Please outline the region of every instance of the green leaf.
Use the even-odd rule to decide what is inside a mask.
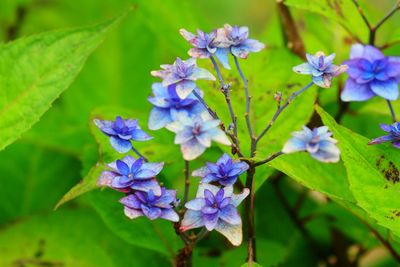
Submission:
[[[356,202],[349,188],[349,184],[347,178],[346,171],[342,163],[322,163],[313,158],[306,152],[302,153],[286,154],[268,163],[273,167],[281,171],[298,182],[311,189],[318,191],[336,199],[339,199],[354,203]]]
[[[119,17],[97,25],[74,29],[49,32],[20,39],[14,42],[0,45],[0,129],[0,151],[19,138],[21,134],[30,129],[51,106],[52,102],[59,97],[61,93],[69,87],[82,68],[87,58],[104,39],[107,32],[122,18]]]
[[[22,216],[27,216],[34,213],[41,212],[52,209],[58,200],[72,185],[78,181],[79,175],[79,170],[81,166],[78,160],[70,156],[61,154],[57,151],[53,151],[48,149],[43,149],[36,146],[18,141],[0,153],[0,167],[2,179],[0,189],[0,224],[14,220]]]
[[[171,256],[183,243],[178,239],[172,222],[161,219],[151,221],[145,217],[141,217],[131,220],[124,215],[123,209],[125,208],[117,201],[125,195],[118,192],[113,191],[109,189],[92,191],[89,196],[92,204],[110,230],[111,230],[127,242],[133,245],[159,252],[167,256]]]
[[[163,255],[144,249],[130,245],[111,233],[101,221],[94,211],[88,208],[76,208],[33,217],[19,221],[1,230],[0,239],[0,249],[1,253],[0,262],[0,266],[62,266],[85,267],[99,266],[104,267],[149,266],[169,266],[167,259]]]
[[[395,235],[400,236],[399,213],[400,201],[398,194],[400,187],[399,181],[400,155],[396,149],[389,144],[383,145],[367,146],[369,139],[357,134],[346,128],[337,124],[332,117],[321,108],[317,106],[317,111],[320,115],[325,125],[329,126],[335,138],[339,141],[338,145],[341,150],[342,158],[345,164],[347,172],[351,190],[359,206],[365,210],[370,216],[376,220],[378,224],[392,230]]]
[[[348,30],[359,37],[367,36],[368,30],[363,21],[355,6],[351,0],[333,1],[309,0],[284,0],[285,5],[296,8],[302,9],[320,14],[334,20],[340,24]]]

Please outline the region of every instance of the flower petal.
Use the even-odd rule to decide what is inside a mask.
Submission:
[[[191,210],[200,211],[206,204],[205,199],[203,198],[196,198],[192,200],[187,202],[185,205],[186,208]]]
[[[306,149],[306,143],[302,140],[298,139],[297,137],[293,137],[286,142],[282,150],[282,152],[288,154],[288,153],[292,153],[300,151],[305,151]]]
[[[230,70],[231,68],[229,64],[228,56],[229,54],[229,49],[227,48],[217,48],[216,52],[214,54],[215,56],[224,68]]]
[[[181,223],[180,229],[179,230],[183,232],[191,229],[200,227],[204,226],[203,217],[201,211],[187,210],[184,215],[184,217]]]
[[[369,99],[375,96],[375,94],[370,88],[367,84],[360,84],[356,83],[353,79],[349,78],[346,82],[343,90],[341,93],[341,100],[346,102],[353,101],[364,101]]]
[[[163,109],[155,107],[151,110],[148,123],[148,128],[151,130],[156,130],[160,129],[164,127],[168,124],[172,122],[172,119],[170,115],[170,111],[167,109]]]
[[[134,181],[130,188],[141,191],[148,192],[151,190],[152,190],[155,195],[158,196],[161,194],[161,188],[156,179],[149,179],[147,180],[138,180]]]
[[[237,207],[245,198],[249,195],[250,191],[248,188],[244,188],[242,192],[243,193],[237,194],[232,194],[231,199],[231,203],[235,206]]]
[[[312,68],[309,63],[304,63],[302,64],[301,64],[297,66],[293,67],[293,71],[300,74],[304,74],[309,75],[311,74]]]
[[[160,208],[154,207],[149,207],[143,204],[141,204],[141,207],[143,214],[151,220],[154,220],[160,217],[162,212]]]
[[[195,159],[201,155],[206,149],[206,147],[205,147],[199,143],[196,139],[191,139],[191,140],[182,144],[181,145],[181,151],[185,160],[191,160]]]
[[[219,232],[223,235],[235,246],[239,246],[242,242],[242,224],[233,225],[227,223],[222,220],[219,220],[218,224],[216,225],[215,230]]]
[[[181,99],[184,99],[188,97],[196,87],[196,83],[194,81],[190,80],[184,80],[177,83],[176,88],[176,92]]]
[[[161,214],[160,217],[161,218],[174,222],[178,222],[179,220],[179,215],[172,209],[163,209]]]
[[[242,223],[241,218],[238,212],[236,207],[234,205],[230,204],[231,205],[228,205],[224,208],[220,210],[220,212],[219,217],[226,222],[233,225],[241,224]]]
[[[395,100],[399,97],[399,92],[398,85],[396,80],[392,78],[386,81],[381,81],[375,80],[371,82],[370,87],[371,85],[371,90],[377,95],[382,97],[388,100]]]
[[[110,138],[110,143],[115,150],[120,153],[126,153],[131,150],[132,146],[131,142],[127,140],[125,140],[112,136]]]
[[[133,209],[126,207],[125,206],[124,211],[125,215],[129,218],[131,219],[135,219],[136,218],[144,215],[142,211],[140,210]]]

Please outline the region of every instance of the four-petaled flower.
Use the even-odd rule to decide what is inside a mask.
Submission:
[[[174,115],[178,112],[185,112],[189,117],[193,115],[201,113],[204,109],[197,99],[198,98],[191,93],[186,99],[182,99],[178,96],[176,92],[175,85],[165,87],[160,83],[153,83],[152,88],[154,96],[148,98],[149,102],[154,106],[150,114],[148,125],[149,129],[153,130],[157,130],[164,127],[170,123],[174,121]],[[203,92],[196,88],[197,92],[201,96]]]
[[[383,124],[380,125],[381,129],[388,133],[389,134],[375,139],[369,142],[370,145],[379,144],[385,142],[391,142],[394,147],[400,149],[400,122],[396,122],[391,125]]]
[[[249,31],[248,27],[242,26],[243,27],[236,26],[232,26],[226,23],[223,28],[217,30],[217,36],[215,42],[217,45],[217,47],[228,48],[227,53],[231,52],[235,56],[243,59],[247,58],[250,52],[258,52],[265,48],[264,44],[254,39],[249,39]]]
[[[94,121],[95,125],[105,134],[110,137],[110,143],[114,149],[120,153],[126,153],[132,148],[132,144],[130,140],[139,141],[146,141],[152,139],[152,137],[143,131],[138,124],[138,121],[130,119],[125,120],[118,116],[117,116],[115,121],[102,120],[96,119]]]
[[[155,195],[161,195],[161,190],[160,186],[154,177],[162,170],[164,163],[146,163],[143,158],[136,159],[128,155],[122,160],[118,160],[107,165],[111,170],[103,171],[98,180],[98,185],[103,186],[108,186],[116,190],[127,193],[133,190],[137,190],[147,192],[152,190]]]
[[[224,153],[218,160],[215,164],[213,163],[207,162],[205,166],[199,169],[195,170],[192,174],[193,176],[202,177],[201,183],[207,183],[216,182],[224,186],[233,185],[236,181],[240,174],[246,171],[249,167],[247,163],[238,160],[234,161],[228,154]]]
[[[352,46],[350,54],[350,60],[345,62],[349,67],[347,73],[349,77],[341,94],[341,99],[344,101],[364,101],[376,96],[376,95],[388,100],[396,100],[399,95],[398,84],[400,81],[400,57],[385,57],[383,53],[375,47],[368,45],[364,46],[360,44],[356,44]]]
[[[222,188],[208,184],[200,184],[197,193],[196,198],[186,203],[185,206],[187,210],[182,221],[180,229],[182,231],[205,226],[208,231],[216,230],[225,236],[233,245],[237,246],[241,244],[242,240],[242,223],[237,207],[249,193],[249,191],[246,187],[241,194],[233,194],[233,187],[229,186]]]
[[[141,216],[145,216],[151,220],[154,220],[158,218],[161,218],[175,222],[179,221],[179,216],[174,210],[174,204],[176,201],[176,190],[167,190],[163,187],[159,196],[155,195],[153,191],[143,192],[137,191],[121,199],[120,202],[125,206],[124,211],[125,215],[131,219],[133,219]]]
[[[180,144],[184,160],[192,160],[200,156],[207,148],[211,146],[211,141],[215,141],[227,145],[231,144],[225,133],[219,128],[220,121],[212,119],[207,112],[204,112],[199,115],[191,118],[183,114],[177,114],[176,121],[168,125],[166,128],[176,133],[175,140],[175,144]]]
[[[331,88],[332,78],[337,76],[346,71],[348,67],[345,65],[340,65],[338,66],[333,64],[333,60],[336,54],[332,54],[326,57],[323,52],[318,52],[314,55],[306,54],[307,60],[308,62],[299,65],[294,67],[293,71],[300,74],[311,75],[312,77],[313,83],[320,87],[325,88]]]
[[[314,158],[322,162],[338,162],[340,158],[340,151],[336,145],[337,141],[331,137],[332,133],[328,131],[328,127],[324,126],[315,128],[311,131],[308,127],[304,126],[302,131],[292,133],[293,137],[287,141],[282,150],[282,152],[287,153],[292,153],[300,151],[307,151]]]
[[[200,30],[197,30],[197,35],[194,34],[184,29],[180,29],[180,33],[193,47],[188,52],[189,55],[194,58],[209,58],[214,55],[221,63],[225,68],[230,69],[228,61],[228,55],[229,51],[227,47],[221,45],[221,43],[217,44],[217,37],[218,31],[214,29],[211,33],[206,33]]]
[[[151,74],[156,77],[163,79],[162,84],[163,86],[167,87],[171,85],[176,85],[176,91],[179,97],[183,99],[189,96],[192,91],[197,87],[195,81],[201,79],[211,80],[215,80],[215,78],[208,70],[200,68],[196,65],[196,59],[192,58],[184,61],[179,58],[177,58],[173,65],[161,65],[162,70],[156,71],[152,71]]]

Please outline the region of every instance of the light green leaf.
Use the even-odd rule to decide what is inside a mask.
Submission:
[[[130,245],[111,233],[92,209],[86,208],[65,210],[40,216],[36,216],[19,221],[1,230],[0,239],[0,250],[1,254],[0,261],[0,266],[62,266],[85,267],[102,266],[100,267],[153,266],[169,266],[167,259],[163,255],[144,249]]]
[[[159,252],[167,256],[171,256],[183,243],[178,239],[172,222],[161,219],[152,221],[143,216],[132,220],[126,217],[123,211],[124,206],[117,201],[124,196],[124,194],[107,189],[101,191],[98,190],[91,192],[89,196],[92,204],[110,230],[111,230],[127,242],[133,245]]]
[[[23,143],[19,141],[0,152],[0,167],[2,179],[0,189],[0,224],[14,220],[34,213],[41,212],[52,209],[58,200],[72,185],[78,181],[80,164],[78,160],[70,156],[61,154],[55,151],[40,148],[34,145]]]
[[[0,129],[0,151],[19,138],[21,134],[30,129],[51,106],[52,102],[59,97],[62,92],[68,88],[82,68],[87,58],[103,40],[106,33],[121,19],[119,17],[97,25],[74,29],[49,32],[20,39],[14,42],[0,45]]]
[[[400,155],[396,149],[389,144],[383,145],[368,146],[368,139],[344,127],[337,124],[332,117],[321,108],[317,106],[317,110],[323,120],[324,124],[328,126],[333,133],[334,137],[339,141],[338,145],[341,150],[341,155],[346,167],[351,190],[359,206],[363,208],[370,216],[376,220],[378,224],[392,230],[395,235],[400,236],[400,218],[398,215],[400,212],[400,200],[398,197],[400,186],[399,181]]]

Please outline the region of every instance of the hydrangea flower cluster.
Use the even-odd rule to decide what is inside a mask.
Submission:
[[[364,46],[360,44],[356,44],[352,46],[350,53],[350,59],[344,63],[349,66],[347,72],[348,76],[344,89],[341,94],[341,99],[344,101],[365,101],[375,96],[379,96],[388,100],[396,100],[399,95],[398,83],[400,82],[400,57],[386,57],[380,50],[373,46],[369,45]]]
[[[400,149],[400,122],[396,122],[391,125],[383,124],[380,125],[381,129],[389,134],[386,135],[381,137],[377,138],[369,142],[370,145],[379,144],[386,142],[391,142],[394,147]]]
[[[322,162],[338,162],[340,158],[340,151],[336,145],[337,141],[331,137],[332,133],[328,131],[328,127],[326,126],[319,127],[312,130],[305,126],[304,126],[302,131],[292,133],[293,137],[287,141],[282,150],[283,153],[292,153],[301,151],[305,151],[309,153],[312,157]]]
[[[338,66],[333,64],[333,59],[335,58],[335,54],[330,54],[332,55],[327,56],[322,52],[318,52],[314,55],[306,54],[307,62],[294,67],[293,70],[298,73],[312,76],[313,83],[320,87],[325,88],[330,88],[332,83],[332,78],[337,76],[346,71],[348,67],[345,65],[340,65]]]
[[[121,160],[117,160],[106,165],[108,169],[101,173],[97,183],[100,186],[105,186],[126,194],[120,201],[125,207],[124,211],[126,216],[133,219],[140,216],[145,216],[152,220],[161,218],[175,222],[179,221],[179,217],[174,208],[174,203],[176,203],[176,190],[167,190],[159,185],[155,177],[160,173],[163,168],[164,163],[149,163],[142,157],[136,159],[128,154]],[[118,138],[129,142],[132,149],[131,143],[129,141],[138,132],[143,136],[148,136],[137,126],[137,120],[123,120],[118,116],[115,122],[109,121],[95,120],[94,122],[101,131],[111,138],[117,139]],[[121,146],[114,147],[119,153]]]

